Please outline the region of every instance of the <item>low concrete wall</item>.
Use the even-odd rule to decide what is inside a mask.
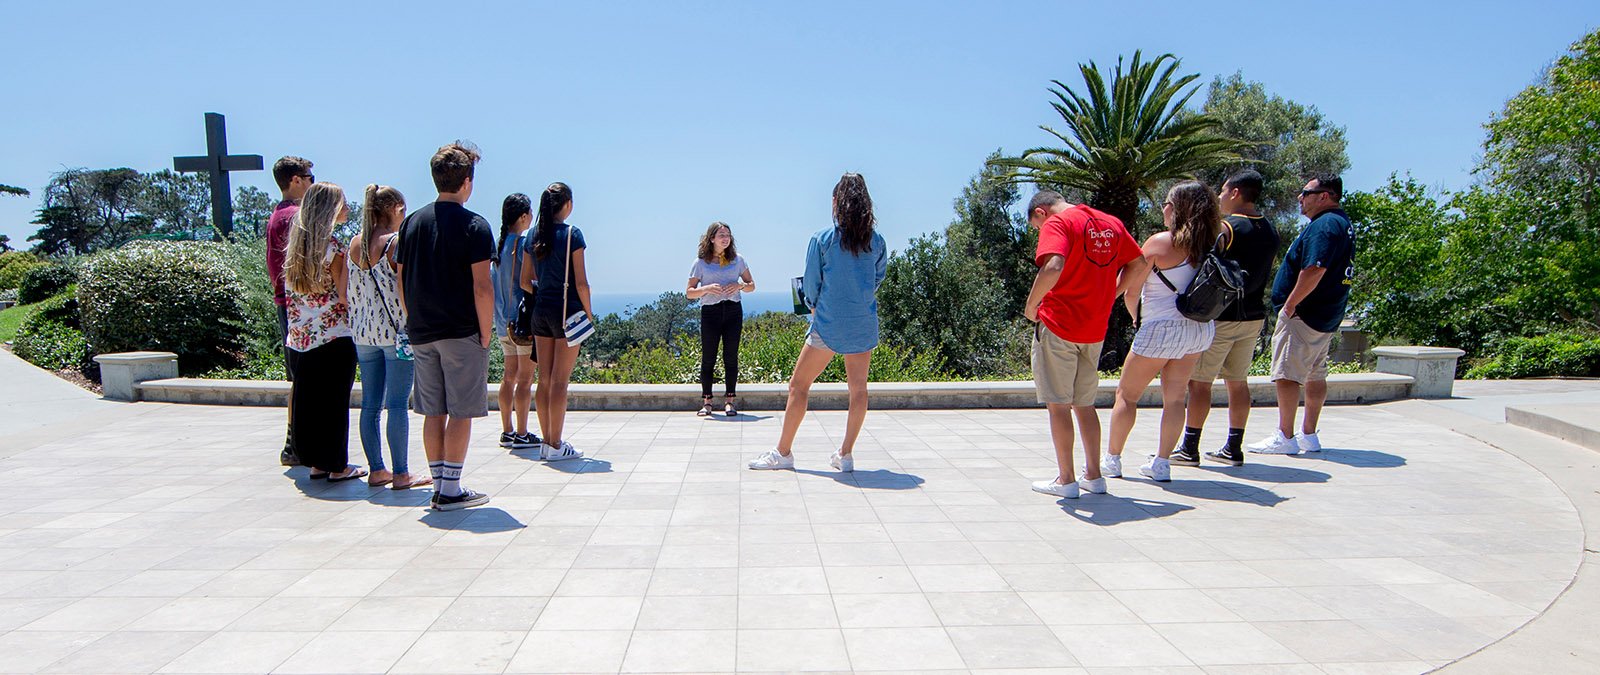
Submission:
[[[1032,381],[984,381],[980,382],[888,382],[871,384],[869,390],[873,409],[1039,408]],[[143,401],[219,405],[285,406],[289,390],[288,382],[174,378],[146,381],[136,386]],[[694,410],[700,406],[699,386],[694,384],[651,385],[647,384],[573,384],[568,404],[571,410],[655,411]],[[1329,403],[1368,403],[1410,398],[1413,377],[1380,373],[1367,373],[1329,376]],[[788,391],[785,384],[750,384],[740,386],[740,405],[745,410],[782,410]],[[848,403],[845,383],[823,383],[812,386],[810,409],[830,410],[845,409]],[[1275,386],[1265,377],[1251,377],[1249,382],[1254,405],[1275,404]],[[1117,380],[1101,380],[1095,405],[1108,408],[1113,402]],[[1139,403],[1143,406],[1160,405],[1159,383],[1147,387]],[[1226,389],[1220,381],[1213,386],[1213,405],[1226,405]],[[490,409],[495,409],[498,385],[489,384]],[[359,408],[361,393],[359,382],[352,393],[351,406]]]

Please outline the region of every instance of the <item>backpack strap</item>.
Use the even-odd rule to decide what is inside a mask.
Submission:
[[[1216,249],[1224,253],[1231,248],[1231,244],[1235,237],[1235,233],[1230,223],[1224,218],[1221,224],[1226,229],[1225,233],[1219,232]]]

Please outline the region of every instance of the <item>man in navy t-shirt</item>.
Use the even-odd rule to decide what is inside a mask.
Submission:
[[[1272,290],[1272,302],[1278,316],[1273,336],[1271,378],[1275,381],[1280,420],[1274,435],[1249,447],[1250,451],[1266,454],[1295,454],[1321,451],[1316,427],[1326,395],[1327,357],[1331,341],[1345,314],[1349,291],[1353,281],[1354,229],[1348,217],[1340,207],[1342,180],[1332,175],[1315,177],[1306,184],[1299,196],[1301,212],[1311,220],[1292,244],[1280,268]],[[1300,434],[1294,434],[1295,413],[1303,385],[1305,392],[1305,415]]]

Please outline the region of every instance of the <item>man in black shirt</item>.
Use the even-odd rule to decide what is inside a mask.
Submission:
[[[486,504],[490,496],[461,488],[460,481],[469,444],[472,418],[487,416],[486,378],[492,329],[493,299],[490,263],[495,251],[493,230],[485,219],[464,207],[473,190],[474,168],[480,157],[476,148],[457,142],[440,148],[431,161],[432,176],[439,193],[437,200],[410,214],[401,226],[397,259],[399,297],[406,313],[406,330],[414,352],[414,409],[425,417],[423,441],[436,489],[431,506],[438,510],[455,510]]]
[[[1218,451],[1205,453],[1208,459],[1236,466],[1243,464],[1242,441],[1251,403],[1247,374],[1267,315],[1264,293],[1281,239],[1270,221],[1259,214],[1256,204],[1264,186],[1264,178],[1255,170],[1245,170],[1235,174],[1224,183],[1219,198],[1229,238],[1224,256],[1239,263],[1246,276],[1244,294],[1216,319],[1216,335],[1210,349],[1202,355],[1190,378],[1186,428],[1181,446],[1170,458],[1173,465],[1198,466],[1201,429],[1209,413],[1214,380],[1220,374],[1226,384],[1228,395],[1229,430],[1226,442]]]

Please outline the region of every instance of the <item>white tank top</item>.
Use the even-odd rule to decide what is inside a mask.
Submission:
[[[1153,268],[1141,290],[1141,323],[1177,319],[1187,319],[1179,311],[1176,305],[1177,296],[1186,289],[1198,272],[1198,266],[1186,263],[1173,268],[1160,271],[1178,290],[1174,291],[1166,285]]]

